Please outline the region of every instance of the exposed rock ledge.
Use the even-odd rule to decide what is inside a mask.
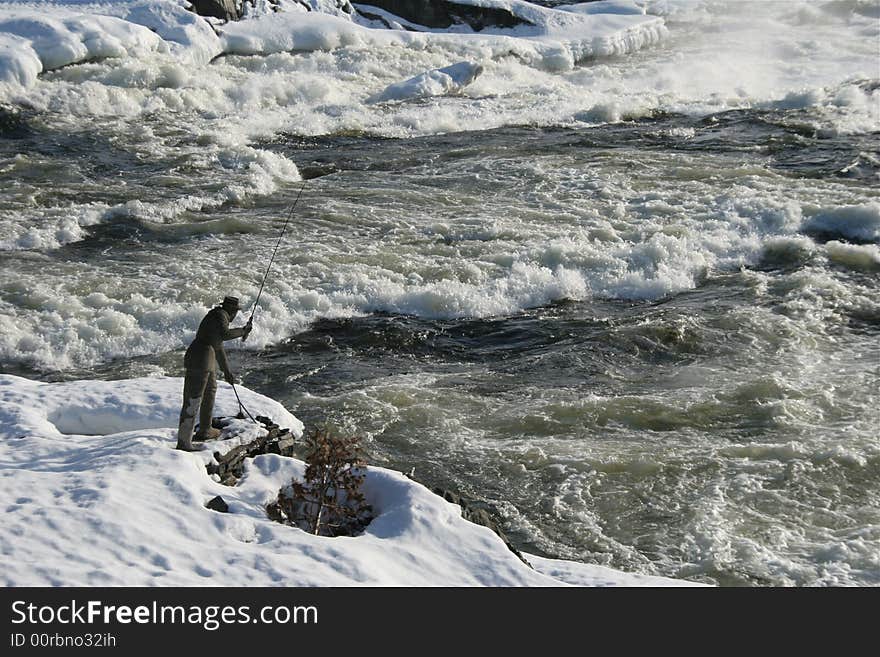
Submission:
[[[457,25],[466,25],[475,31],[481,31],[486,28],[512,28],[533,23],[504,7],[482,6],[449,0],[367,0],[366,2],[353,4],[365,17],[376,17],[369,9],[377,8],[394,15],[415,26],[422,26],[433,29],[445,29]],[[192,10],[199,15],[231,21],[241,19],[246,13],[243,0],[189,0]],[[349,0],[337,0],[337,7],[349,15],[353,10]],[[308,10],[313,9],[308,2],[300,2]],[[271,3],[277,9],[277,4]]]
[[[242,15],[241,0],[189,0],[193,11],[201,16],[218,18],[226,20],[238,20]]]
[[[501,7],[484,7],[471,4],[459,3],[448,0],[369,0],[362,3],[354,3],[355,8],[364,15],[369,15],[369,7],[376,7],[384,10],[414,24],[436,29],[444,29],[456,24],[466,24],[476,31],[480,31],[488,27],[511,28],[532,23]]]

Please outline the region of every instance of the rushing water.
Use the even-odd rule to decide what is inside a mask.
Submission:
[[[232,291],[252,301],[288,207],[308,178],[265,291],[250,342],[231,356],[246,385],[281,400],[311,427],[326,421],[363,436],[372,460],[494,504],[518,547],[540,554],[728,585],[880,584],[880,340],[880,117],[876,3],[838,2],[821,11],[808,3],[760,3],[774,38],[727,5],[670,16],[670,39],[663,47],[562,72],[536,70],[514,60],[491,60],[466,95],[377,107],[362,100],[389,82],[450,61],[455,52],[340,51],[219,60],[198,78],[166,62],[99,62],[51,72],[2,115],[0,146],[0,371],[47,379],[181,373],[183,348],[209,303]]]

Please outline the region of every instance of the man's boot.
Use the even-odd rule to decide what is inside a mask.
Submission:
[[[195,415],[199,407],[201,400],[200,396],[185,401],[181,411],[176,449],[190,452],[194,451],[192,440],[193,427],[195,423]]]
[[[199,414],[199,427],[193,439],[197,441],[211,440],[219,437],[221,432],[212,427],[212,418],[217,386],[216,379],[216,371],[212,370],[207,372],[201,402]]]
[[[217,438],[221,435],[221,431],[210,426],[203,431],[200,426],[198,431],[193,438],[194,441],[199,441],[212,440]]]

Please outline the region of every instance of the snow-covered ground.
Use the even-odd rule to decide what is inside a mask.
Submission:
[[[118,381],[77,381],[47,384],[9,375],[0,375],[0,503],[5,515],[0,531],[0,571],[4,586],[172,586],[561,586],[681,586],[690,582],[618,572],[604,567],[528,556],[535,569],[524,565],[491,530],[462,519],[459,509],[398,472],[369,466],[364,491],[377,516],[361,537],[322,538],[269,520],[264,507],[292,477],[301,477],[305,466],[297,459],[263,454],[249,462],[244,478],[234,487],[221,486],[204,469],[214,450],[223,451],[254,437],[263,428],[238,420],[231,429],[237,436],[189,454],[174,449],[182,379],[157,377]],[[253,414],[266,414],[301,437],[303,424],[275,401],[240,387],[241,399]],[[216,414],[233,415],[239,410],[230,386],[222,383],[218,392]],[[205,502],[220,494],[231,508],[227,515],[207,509]]]

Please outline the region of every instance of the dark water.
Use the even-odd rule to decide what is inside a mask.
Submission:
[[[880,177],[880,134],[837,135],[818,126],[814,111],[798,110],[734,110],[703,117],[689,117],[658,112],[652,117],[637,121],[602,125],[587,129],[515,127],[469,133],[459,133],[401,140],[361,136],[304,138],[282,134],[260,145],[278,150],[295,159],[304,178],[308,179],[347,171],[370,172],[381,178],[383,172],[391,173],[428,167],[440,157],[445,161],[484,157],[499,153],[510,153],[520,157],[573,154],[582,155],[619,152],[624,158],[631,150],[677,152],[742,153],[755,160],[764,158],[771,169],[798,178],[838,177],[862,181],[871,186]],[[698,130],[694,139],[683,140],[671,130]],[[869,90],[874,84],[865,80],[861,85]]]

